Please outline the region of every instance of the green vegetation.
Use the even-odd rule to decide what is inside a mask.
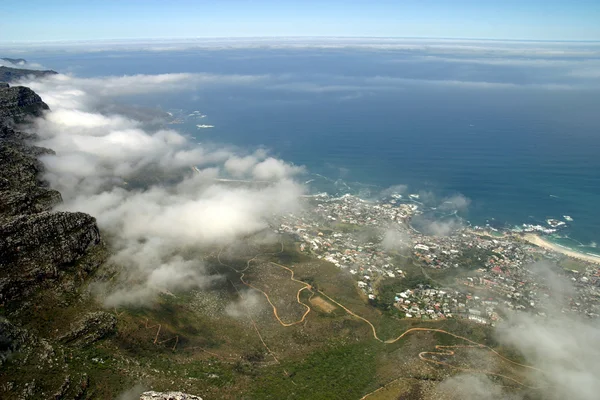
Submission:
[[[362,230],[363,226],[356,224],[338,222],[338,223],[335,224],[335,230],[338,231],[346,233],[356,232]]]
[[[478,269],[484,266],[485,261],[494,255],[498,257],[503,258],[503,256],[490,250],[476,247],[469,248],[465,248],[462,252],[457,259],[457,262],[460,267],[470,270]]]
[[[72,383],[67,394],[74,398],[82,385],[88,385],[86,398],[115,398],[122,392],[140,383],[156,390],[180,390],[210,398],[283,399],[358,399],[398,376],[398,364],[402,360],[402,375],[417,377],[418,382],[439,379],[440,369],[426,369],[418,358],[419,351],[432,351],[435,345],[465,344],[462,340],[440,333],[412,333],[393,344],[384,344],[376,341],[368,324],[353,316],[321,295],[304,290],[300,294],[300,301],[307,305],[311,296],[320,296],[336,308],[328,312],[314,305],[305,323],[286,327],[280,325],[274,317],[272,309],[262,295],[255,296],[257,303],[253,317],[262,338],[281,363],[276,363],[257,335],[243,305],[239,305],[241,312],[236,316],[227,315],[226,307],[239,303],[239,295],[230,282],[234,282],[240,291],[254,292],[240,282],[238,273],[210,258],[207,263],[229,279],[215,284],[214,290],[187,291],[161,295],[151,306],[104,310],[117,316],[117,331],[85,348],[61,344],[53,339],[67,331],[70,323],[85,313],[102,309],[84,290],[62,294],[43,291],[33,298],[38,306],[20,314],[26,326],[49,337],[55,349],[54,364],[50,367],[43,345],[26,361],[18,354],[2,366],[11,369],[11,379],[20,389],[35,376],[38,387],[48,393],[55,393],[69,374]],[[414,327],[438,328],[496,347],[489,327],[456,320],[428,321],[404,319],[393,303],[397,293],[421,284],[434,286],[438,280],[452,281],[457,274],[469,272],[460,268],[447,270],[425,270],[430,279],[411,260],[397,258],[408,277],[383,280],[378,288],[378,298],[372,307],[356,288],[354,278],[328,262],[311,258],[297,251],[294,243],[287,240],[281,253],[279,246],[263,246],[222,253],[221,261],[241,269],[246,268],[246,261],[261,251],[269,253],[257,258],[248,270],[245,279],[268,292],[283,321],[293,321],[301,318],[304,308],[296,303],[297,290],[302,285],[289,281],[289,272],[270,264],[269,260],[291,267],[297,279],[306,282],[372,323],[383,340],[391,339]],[[500,349],[501,353],[518,358],[507,349]],[[7,384],[7,378],[0,375],[0,385]],[[105,279],[114,276],[103,271]]]
[[[257,386],[252,394],[254,398],[267,399],[356,399],[361,397],[367,388],[375,379],[376,366],[377,344],[356,343],[348,345],[340,344],[334,344],[323,350],[314,352],[300,362],[286,362],[282,365],[266,370],[258,379]]]
[[[559,266],[566,270],[571,271],[577,271],[581,272],[586,270],[587,264],[584,262],[574,259],[567,257],[563,257],[558,263]]]
[[[372,301],[372,305],[382,310],[387,311],[393,309],[393,304],[397,293],[404,291],[408,289],[412,289],[416,287],[420,284],[433,286],[435,284],[429,279],[421,274],[413,274],[415,275],[410,275],[405,278],[401,278],[387,279],[377,288],[378,292],[377,298]]]

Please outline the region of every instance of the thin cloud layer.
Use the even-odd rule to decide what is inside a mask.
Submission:
[[[459,194],[454,195],[447,198],[443,201],[439,208],[443,210],[447,210],[454,211],[452,210],[462,211],[462,212],[466,211],[471,202],[467,197],[459,193]]]
[[[343,94],[343,100],[356,93],[385,92],[421,87],[439,87],[444,89],[557,91],[574,90],[590,92],[600,89],[599,62],[600,44],[593,42],[544,42],[435,39],[381,38],[216,38],[207,39],[103,41],[83,42],[25,43],[18,46],[0,43],[0,51],[18,57],[25,51],[35,54],[100,52],[109,57],[120,57],[129,52],[142,52],[159,57],[188,57],[190,50],[197,50],[199,66],[204,58],[210,56],[213,73],[184,73],[111,77],[98,80],[86,79],[77,83],[101,95],[121,94],[132,95],[143,93],[146,89],[154,91],[195,88],[210,85],[247,85],[260,84],[260,88],[291,92],[319,94]],[[358,54],[370,65],[371,76],[340,74],[324,65],[335,57],[350,61]],[[270,68],[274,57],[280,66],[303,55],[314,58],[314,66],[297,71],[291,63],[285,74],[278,68]],[[248,68],[243,60],[263,60],[266,67],[255,74],[248,74]],[[238,71],[238,74],[223,75],[217,72],[224,70],[216,63],[224,63],[225,70]],[[55,80],[68,79],[70,85],[75,78],[56,76]]]
[[[424,52],[447,54],[503,56],[521,56],[525,55],[567,57],[594,57],[600,55],[600,46],[593,42],[554,42],[495,40],[425,38],[365,38],[315,37],[247,38],[218,38],[160,39],[132,40],[58,41],[39,43],[32,42],[22,43],[0,43],[0,48],[8,54],[19,54],[26,51],[49,50],[71,52],[134,51],[168,52],[198,49],[215,51],[249,49],[310,49],[384,51],[401,51]]]
[[[3,66],[13,68],[23,69],[40,70],[45,69],[41,64],[29,62],[25,60],[21,59],[14,59],[10,60],[5,58],[0,58],[0,66]]]
[[[503,344],[512,346],[520,351],[528,361],[543,371],[540,375],[539,381],[543,384],[540,389],[543,394],[543,398],[552,399],[569,399],[590,400],[597,399],[600,391],[600,382],[597,377],[597,372],[600,368],[600,351],[597,344],[600,339],[600,324],[595,320],[587,320],[559,312],[551,314],[548,319],[535,316],[518,314],[511,316],[507,323],[499,327],[498,336]]]
[[[412,247],[412,241],[410,236],[404,232],[396,229],[387,229],[384,233],[383,237],[380,244],[383,249],[389,252],[399,252],[406,249]]]
[[[227,244],[242,236],[249,235],[267,228],[269,219],[278,214],[295,210],[304,188],[292,179],[304,169],[272,157],[264,149],[248,154],[230,148],[195,144],[176,131],[168,129],[148,130],[143,122],[114,112],[102,113],[96,111],[100,99],[127,94],[180,89],[190,78],[189,74],[173,76],[153,76],[115,77],[87,79],[62,76],[29,83],[49,104],[52,111],[36,121],[33,130],[40,136],[39,145],[54,149],[57,154],[43,157],[47,170],[45,177],[51,185],[62,193],[65,201],[59,209],[86,212],[96,217],[100,227],[106,234],[115,253],[111,261],[122,268],[121,275],[127,283],[126,288],[107,291],[105,301],[107,306],[126,304],[142,304],[152,299],[157,293],[208,286],[216,278],[208,274],[199,256],[203,249]],[[201,75],[191,82],[200,85],[209,78]],[[226,181],[229,177],[243,178],[247,183]],[[119,86],[118,90],[106,89]]]
[[[543,307],[546,315],[534,315],[528,312],[507,311],[504,321],[498,324],[495,334],[497,340],[504,348],[516,350],[523,356],[526,364],[534,368],[528,371],[522,370],[523,375],[516,377],[522,382],[526,383],[529,387],[517,387],[509,391],[503,382],[491,379],[482,374],[463,373],[447,379],[439,385],[438,392],[451,399],[542,399],[557,400],[566,399],[589,400],[597,399],[600,391],[600,382],[596,374],[600,369],[600,350],[597,345],[600,338],[600,324],[597,319],[588,319],[570,312],[570,303],[576,295],[576,291],[568,278],[553,271],[555,266],[546,261],[541,261],[527,267],[541,284],[548,289],[550,296],[539,305]]]
[[[43,81],[27,82],[35,90],[40,90],[44,87],[53,87],[56,91],[43,99],[47,102],[71,100],[77,101],[84,97],[87,103],[100,100],[107,97],[112,98],[120,96],[170,92],[181,90],[201,89],[211,85],[237,85],[254,84],[269,79],[268,75],[246,75],[232,74],[228,75],[204,73],[171,73],[167,74],[148,75],[143,74],[124,76],[113,76],[90,78],[82,78],[61,74],[46,77]]]

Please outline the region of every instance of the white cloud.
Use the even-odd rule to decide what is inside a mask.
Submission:
[[[229,316],[235,318],[247,318],[248,312],[252,315],[257,315],[261,311],[263,304],[263,300],[262,295],[252,290],[242,289],[240,292],[240,297],[237,301],[229,303],[225,308],[225,313]]]
[[[409,235],[403,232],[396,229],[389,229],[384,232],[383,240],[382,238],[381,245],[385,251],[397,252],[411,247],[412,241]]]
[[[600,382],[597,377],[597,373],[600,369],[600,350],[597,345],[600,338],[600,324],[597,319],[589,319],[569,312],[573,298],[578,295],[566,276],[552,272],[553,266],[547,262],[539,262],[526,268],[535,274],[539,293],[545,287],[552,296],[536,306],[548,315],[544,317],[524,312],[506,311],[505,320],[497,324],[495,333],[496,339],[502,347],[520,353],[525,359],[524,364],[534,368],[520,369],[521,374],[512,376],[520,381],[536,389],[528,390],[524,388],[520,390],[506,391],[507,386],[482,375],[460,374],[444,381],[438,388],[438,392],[457,399],[522,399],[535,398],[554,400],[568,399],[589,400],[597,399],[600,391]],[[488,366],[486,370],[494,370]]]
[[[375,76],[363,78],[357,77],[350,78],[341,76],[331,76],[328,83],[321,83],[302,81],[291,82],[277,81],[265,87],[269,89],[296,92],[314,93],[379,92],[400,91],[407,88],[422,87],[439,87],[490,90],[526,90],[530,89],[539,90],[597,90],[600,86],[596,84],[568,83],[527,83],[497,82],[480,80],[436,79],[423,79],[401,78],[389,76]]]
[[[28,62],[26,61],[27,60],[23,61],[12,62],[5,59],[0,59],[0,66],[6,66],[6,67],[22,69],[41,70],[46,69],[41,64]]]
[[[593,60],[582,60],[578,58],[566,58],[560,57],[552,58],[551,56],[542,54],[538,57],[534,54],[528,53],[517,56],[508,56],[500,57],[496,55],[486,56],[484,55],[478,58],[468,57],[462,57],[458,54],[454,56],[450,55],[434,55],[416,56],[399,59],[391,60],[391,62],[399,63],[410,62],[424,62],[422,61],[468,64],[493,65],[498,66],[512,66],[535,67],[569,67],[586,65],[593,66],[597,66],[599,61]]]
[[[205,73],[169,73],[171,74],[114,76],[91,78],[82,78],[61,74],[47,76],[43,79],[26,83],[35,91],[39,91],[48,86],[55,88],[56,93],[51,93],[43,98],[49,105],[60,104],[66,100],[79,102],[83,96],[87,102],[106,97],[112,98],[127,95],[136,95],[140,94],[199,89],[212,85],[241,85],[257,83],[269,79],[269,75],[224,75]]]
[[[39,145],[54,149],[56,154],[42,157],[47,169],[46,179],[63,194],[64,202],[59,208],[86,212],[96,217],[100,227],[109,239],[114,253],[112,261],[123,268],[121,275],[128,282],[124,287],[111,289],[104,300],[111,307],[123,303],[145,303],[159,292],[208,286],[215,278],[208,274],[200,258],[189,255],[204,249],[227,244],[238,238],[263,230],[274,215],[295,210],[304,188],[291,179],[304,169],[269,156],[267,151],[260,149],[249,155],[231,148],[194,144],[178,132],[166,129],[147,130],[138,120],[114,112],[102,114],[96,111],[98,96],[103,96],[179,89],[180,85],[189,85],[190,75],[173,77],[157,76],[114,77],[88,79],[60,76],[56,79],[45,79],[31,84],[43,99],[49,99],[52,111],[36,121],[34,129],[40,136]],[[246,184],[232,183],[219,180],[230,175],[241,175],[250,180]],[[252,179],[270,182],[252,183]],[[201,82],[207,77],[203,76],[194,82]],[[197,166],[197,172],[192,172],[191,166]]]
[[[464,226],[460,220],[455,218],[447,219],[443,220],[427,218],[428,217],[416,216],[418,217],[413,219],[413,223],[417,226],[419,230],[425,234],[429,235],[438,236],[448,236],[458,230],[464,228]]]
[[[156,39],[136,40],[59,41],[39,43],[0,43],[0,49],[3,49],[5,54],[19,54],[25,51],[50,50],[82,53],[112,51],[134,51],[167,52],[199,49],[210,51],[253,49],[294,49],[298,50],[309,49],[367,51],[409,51],[415,53],[456,54],[467,55],[512,56],[588,57],[596,57],[600,55],[600,47],[597,43],[583,42],[550,42],[459,39],[419,38],[373,38],[303,37],[259,38],[225,38]]]
[[[590,400],[597,399],[600,388],[600,382],[597,377],[597,372],[600,368],[600,351],[597,344],[600,339],[600,324],[593,320],[584,321],[577,317],[562,314],[557,310],[552,310],[558,312],[551,315],[546,319],[535,316],[517,314],[512,316],[506,324],[499,326],[498,336],[503,344],[516,347],[526,358],[530,362],[543,371],[538,378],[547,384],[542,386],[543,398],[552,399],[563,399],[570,398],[584,400]]]
[[[224,166],[226,171],[235,177],[244,177],[250,174],[251,171],[260,160],[265,159],[267,156],[266,151],[258,149],[254,154],[246,156],[240,157],[231,157],[225,162]]]
[[[262,180],[279,180],[286,177],[298,174],[305,170],[301,167],[291,165],[272,157],[270,157],[265,160],[255,165],[252,172],[253,176],[257,179]]]
[[[498,385],[488,377],[484,375],[478,375],[463,373],[444,380],[436,389],[437,395],[441,398],[451,400],[516,400],[521,398],[520,395],[508,393],[502,386]]]
[[[600,350],[597,345],[600,339],[600,323],[597,318],[586,318],[570,311],[571,303],[583,293],[575,289],[566,276],[552,272],[556,267],[545,261],[534,264],[528,268],[536,276],[535,280],[548,289],[550,296],[546,301],[543,297],[536,306],[543,309],[547,317],[515,312],[508,313],[505,321],[498,325],[496,335],[501,344],[518,350],[525,358],[529,364],[539,369],[535,375],[540,387],[540,398],[551,399],[564,399],[568,398],[584,400],[596,399],[600,390],[600,382],[597,377],[597,373],[600,369]]]

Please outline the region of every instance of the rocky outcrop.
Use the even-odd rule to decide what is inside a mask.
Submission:
[[[21,122],[28,117],[37,117],[42,115],[44,111],[50,109],[36,93],[27,87],[19,86],[14,87],[6,87],[0,88],[0,120],[5,124],[12,119],[16,122]]]
[[[40,70],[33,70],[0,66],[0,81],[7,82],[12,82],[20,79],[26,77],[33,77],[37,78],[57,74],[57,71],[47,70],[42,71]]]
[[[86,314],[82,319],[74,323],[71,330],[59,338],[59,340],[66,344],[71,344],[83,347],[91,344],[115,332],[116,331],[117,319],[114,315],[106,312],[99,311]]]
[[[140,400],[202,400],[202,398],[194,395],[187,394],[180,392],[159,392],[149,391],[144,393],[140,396]]]
[[[33,135],[24,133],[7,126],[0,126],[0,220],[15,216],[47,211],[62,201],[60,193],[47,187],[46,183],[39,179],[44,170],[43,164],[38,160],[39,155],[53,154],[52,150],[24,144],[28,141],[36,139]]]
[[[36,214],[17,216],[0,225],[0,300],[8,300],[21,295],[26,295],[28,286],[34,287],[48,280],[57,280],[76,263],[86,255],[90,248],[101,244],[100,236],[94,218],[86,214],[61,212],[60,213],[45,212]],[[87,275],[90,271],[85,268],[80,268],[74,273]]]
[[[12,265],[40,267],[38,266],[46,265],[57,267],[75,262],[78,258],[82,257],[89,247],[100,243],[100,236],[94,218],[84,213],[58,212],[43,212],[30,215],[23,215],[10,219],[0,227],[0,237],[5,238],[0,244],[0,269],[8,268]]]
[[[49,108],[36,93],[25,87],[0,88],[0,303],[27,295],[29,291],[46,281],[56,280],[86,257],[85,267],[73,272],[79,275],[88,273],[103,260],[90,260],[87,256],[95,247],[103,246],[95,219],[87,214],[66,212],[51,212],[52,208],[62,201],[60,193],[49,188],[41,177],[45,169],[38,158],[43,155],[54,154],[52,150],[31,145],[36,136],[19,130],[16,124],[41,115]]]
[[[51,189],[43,179],[44,166],[39,157],[54,154],[52,150],[32,145],[38,139],[36,135],[19,129],[21,123],[27,123],[32,118],[42,116],[49,107],[29,88],[0,85],[0,308],[3,315],[0,319],[0,369],[4,368],[5,374],[0,373],[0,398],[21,399],[43,398],[62,399],[102,398],[90,393],[89,362],[77,356],[88,346],[116,332],[117,318],[113,315],[102,311],[90,312],[89,294],[83,289],[88,279],[107,257],[95,219],[89,215],[77,212],[57,212],[52,209],[62,201],[60,193]],[[69,312],[60,314],[59,310],[68,308]],[[72,366],[74,357],[79,364]]]

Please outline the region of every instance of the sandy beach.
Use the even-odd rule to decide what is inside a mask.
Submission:
[[[600,256],[596,256],[583,253],[575,251],[559,245],[553,243],[535,234],[526,234],[524,237],[525,240],[537,246],[569,256],[574,258],[593,263],[600,264]]]

